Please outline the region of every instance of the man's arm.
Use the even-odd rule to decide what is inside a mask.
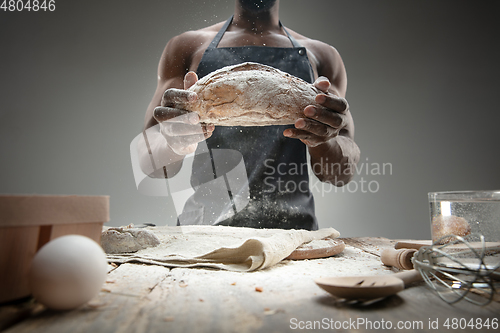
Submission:
[[[146,112],[142,137],[138,145],[139,158],[141,167],[144,172],[154,178],[172,177],[180,170],[184,156],[195,151],[198,143],[211,135],[214,126],[201,126],[197,114],[176,108],[176,103],[196,98],[196,94],[184,91],[197,81],[196,73],[189,72],[190,62],[196,43],[196,32],[187,32],[170,40],[164,50],[158,68],[158,79],[157,88]]]
[[[299,139],[307,145],[311,158],[312,170],[321,181],[340,186],[347,184],[355,174],[356,166],[360,156],[360,151],[354,140],[354,123],[345,97],[347,86],[347,77],[344,65],[338,52],[332,47],[326,44],[318,42],[311,48],[317,63],[318,78],[313,85],[325,93],[317,95],[316,102],[324,107],[319,109],[311,105],[305,108],[304,113],[307,118],[298,119],[295,124],[295,128],[284,131],[286,136]]]

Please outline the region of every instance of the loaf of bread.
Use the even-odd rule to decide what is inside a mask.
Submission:
[[[299,118],[304,117],[303,111],[306,106],[311,105],[319,106],[315,101],[316,95],[322,92],[311,84],[299,78],[272,67],[256,63],[247,62],[241,64],[225,67],[211,73],[201,79],[188,90],[198,94],[198,99],[194,102],[190,102],[178,107],[199,113],[202,122],[222,126],[256,126],[293,124]]]

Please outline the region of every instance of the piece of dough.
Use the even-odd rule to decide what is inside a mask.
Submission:
[[[101,238],[101,245],[105,252],[109,254],[114,254],[135,252],[150,247],[154,247],[160,244],[160,241],[154,233],[145,229],[141,228],[118,227],[116,228],[109,228],[102,233]]]
[[[198,94],[198,98],[196,101],[178,105],[181,108],[199,113],[201,123],[210,123],[223,126],[257,126],[294,124],[297,119],[304,117],[303,110],[307,105],[321,106],[315,102],[316,95],[322,92],[311,84],[299,78],[272,67],[256,63],[249,62],[222,68],[209,74],[188,89]]]

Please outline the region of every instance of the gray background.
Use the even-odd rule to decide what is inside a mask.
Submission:
[[[382,236],[398,238],[425,238],[430,237],[427,196],[430,191],[483,189],[500,189],[497,125],[499,121],[500,70],[497,62],[500,58],[498,24],[499,5],[497,1],[382,1],[282,0],[280,11],[284,25],[311,38],[318,39],[335,46],[343,57],[349,76],[348,97],[356,126],[356,140],[362,151],[361,163],[390,164],[393,172],[377,175],[372,164],[355,178],[356,184],[372,182],[376,193],[359,188],[316,195],[317,213],[321,227],[334,226],[345,236]],[[186,30],[200,28],[226,19],[233,11],[235,1],[188,1],[150,0],[64,1],[56,0],[56,12],[20,13],[0,12],[0,151],[2,162],[0,189],[1,193],[111,195],[111,226],[148,222],[164,225],[175,223],[175,211],[169,198],[147,197],[137,192],[132,173],[129,150],[130,142],[141,130],[145,110],[156,87],[156,69],[161,52],[170,38]]]

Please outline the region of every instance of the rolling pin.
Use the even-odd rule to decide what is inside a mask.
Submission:
[[[409,270],[414,268],[411,260],[414,254],[418,250],[414,249],[401,249],[397,250],[393,249],[384,249],[381,254],[381,260],[384,265],[396,267],[396,268],[405,270]]]

